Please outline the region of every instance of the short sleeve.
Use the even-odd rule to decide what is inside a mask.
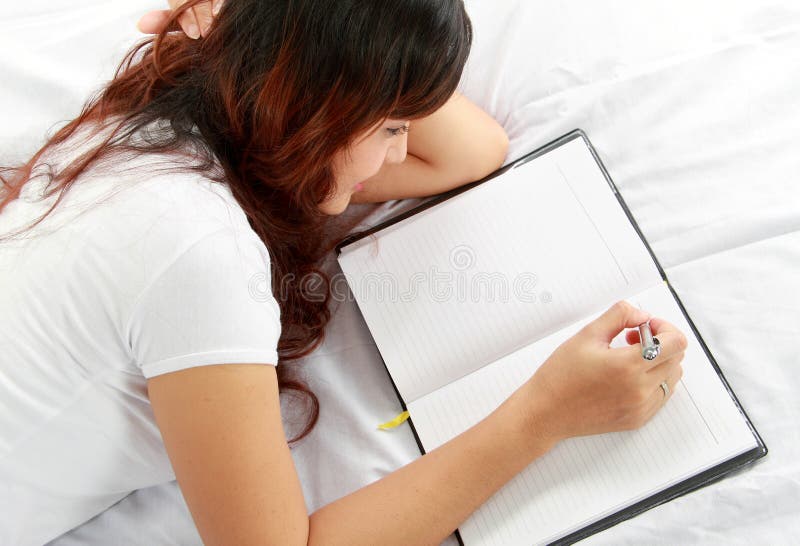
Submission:
[[[128,337],[133,358],[146,378],[193,367],[216,364],[236,364],[247,363],[277,365],[277,347],[280,334],[280,309],[271,289],[270,258],[266,248],[254,233],[226,226],[203,237],[187,246],[177,257],[155,274],[149,285],[144,288],[132,310],[128,328]]]

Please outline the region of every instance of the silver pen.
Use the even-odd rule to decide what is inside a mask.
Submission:
[[[642,346],[642,357],[647,360],[652,360],[656,358],[660,352],[660,344],[658,339],[653,337],[648,321],[639,325],[639,333]]]

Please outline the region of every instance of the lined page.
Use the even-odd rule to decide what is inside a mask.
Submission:
[[[565,441],[525,469],[471,516],[459,529],[466,545],[496,546],[529,545],[553,541],[603,518],[734,456],[756,447],[756,440],[690,329],[666,284],[663,282],[626,300],[672,323],[686,335],[689,342],[683,362],[684,375],[667,404],[651,421],[639,430],[575,438]],[[539,365],[565,340],[598,315],[597,313],[510,355],[442,389],[408,405],[413,422],[427,453],[456,436],[488,415],[531,376]],[[614,340],[612,346],[627,345],[623,333]]]
[[[601,302],[636,292],[661,281],[659,273],[583,140],[578,138],[507,173],[345,248],[338,260],[386,364],[403,398],[409,402],[472,372],[499,357],[559,329],[598,309]]]

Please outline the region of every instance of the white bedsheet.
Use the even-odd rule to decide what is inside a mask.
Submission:
[[[638,2],[633,0],[567,0],[555,3],[514,0],[468,0],[477,37],[461,90],[503,123],[511,138],[509,161],[576,127],[586,130],[690,314],[771,451],[768,457],[751,469],[652,510],[584,541],[591,544],[786,544],[800,541],[800,406],[795,345],[800,337],[800,146],[800,5],[795,0]],[[117,59],[137,35],[133,26],[139,14],[161,3],[153,0],[133,0],[125,3],[79,0],[66,4],[33,0],[4,6],[0,29],[0,164],[30,154],[52,122],[74,116],[87,93],[111,74]],[[386,433],[375,428],[401,410],[372,341],[353,301],[338,306],[325,345],[305,361],[306,374],[323,407],[316,431],[293,451],[310,512],[381,477],[419,456],[408,424]],[[133,493],[106,512],[52,543],[61,546],[81,544],[200,544],[200,540],[175,482]],[[414,204],[409,200],[374,207],[371,223]],[[293,411],[286,406],[285,419],[291,423]]]

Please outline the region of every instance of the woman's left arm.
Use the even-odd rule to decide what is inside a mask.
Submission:
[[[503,128],[494,119],[464,96],[457,92],[444,106],[426,118],[413,121],[408,136],[408,153],[404,162],[397,164],[386,163],[375,176],[364,182],[364,189],[354,194],[351,199],[352,203],[380,202],[397,199],[435,195],[482,178],[499,168],[505,160],[508,147],[508,138]]]
[[[461,94],[456,93],[445,105],[429,116],[411,123],[411,131],[408,136],[408,153],[405,161],[399,164],[385,164],[377,174],[363,183],[364,189],[354,194],[350,201],[355,203],[382,202],[395,199],[432,196],[485,177],[503,164],[508,149],[508,138],[503,128],[489,115]],[[213,17],[218,11],[224,0],[202,1],[178,20],[185,32],[193,38],[206,33]],[[157,33],[171,16],[171,10],[148,12],[137,25],[143,33]],[[176,9],[187,0],[168,0],[171,9]]]

